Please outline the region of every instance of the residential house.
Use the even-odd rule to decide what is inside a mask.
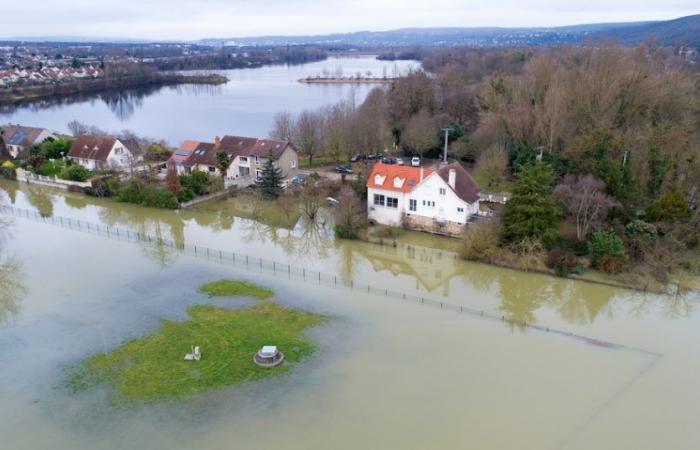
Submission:
[[[201,143],[197,141],[189,140],[185,140],[178,148],[169,159],[166,163],[167,169],[174,168],[179,175],[181,175],[189,171],[190,167],[187,162],[192,155]]]
[[[290,178],[296,175],[298,170],[298,152],[290,142],[280,140],[233,136],[227,136],[222,138],[216,137],[213,143],[205,143],[193,141],[184,141],[168,162],[169,167],[181,167],[183,172],[194,170],[204,171],[214,175],[221,175],[216,163],[216,154],[222,151],[229,155],[230,165],[225,176],[226,185],[235,184],[241,186],[251,185],[260,174],[269,155],[272,155],[274,165],[282,171],[283,178]]]
[[[93,170],[97,169],[106,170],[130,171],[140,166],[143,161],[143,151],[137,141],[133,139],[119,139],[108,136],[82,135],[75,139],[67,156],[79,164],[88,169]]]
[[[23,158],[27,156],[26,152],[32,145],[39,144],[51,137],[56,136],[48,130],[44,128],[27,127],[18,125],[8,125],[1,128],[4,130],[3,137],[6,146],[12,158]]]
[[[459,163],[455,163],[438,168],[414,167],[376,163],[367,181],[368,193],[368,217],[371,222],[393,226],[403,226],[410,229],[454,236],[459,235],[470,218],[479,213],[479,187]]]

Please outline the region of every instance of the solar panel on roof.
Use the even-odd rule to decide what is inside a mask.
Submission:
[[[23,143],[27,136],[27,133],[23,130],[17,130],[9,141],[10,145],[19,145]]]
[[[182,156],[189,156],[190,154],[190,152],[186,150],[177,150],[175,153],[175,155]]]

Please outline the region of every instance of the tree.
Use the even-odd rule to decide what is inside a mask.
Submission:
[[[338,196],[338,204],[335,210],[335,219],[334,232],[336,237],[346,239],[356,239],[359,231],[366,225],[367,219],[365,208],[365,204],[348,185],[344,185],[341,189]]]
[[[488,189],[499,190],[504,182],[508,161],[507,154],[503,146],[495,145],[490,147],[481,154],[478,159],[477,168],[480,173],[486,181]]]
[[[294,141],[301,152],[308,157],[310,167],[312,164],[313,158],[320,149],[319,140],[320,142],[320,129],[319,116],[315,113],[311,111],[303,111],[299,116],[295,122],[294,131]]]
[[[622,239],[612,230],[606,231],[596,231],[591,237],[588,243],[588,249],[593,267],[611,273],[615,273],[620,271],[622,267],[622,259],[624,256],[624,245]]]
[[[527,238],[533,238],[546,240],[551,238],[554,234],[554,226],[559,217],[559,211],[552,193],[552,186],[554,182],[553,171],[549,164],[539,163],[534,165],[524,166],[518,174],[518,179],[513,188],[512,196],[506,205],[504,216],[504,228],[506,237],[510,240],[517,241]]]
[[[50,138],[43,142],[41,145],[46,157],[50,159],[59,159],[67,155],[69,151],[72,144],[72,139],[61,137],[54,139]]]
[[[180,182],[179,177],[175,168],[170,166],[167,170],[166,179],[166,187],[171,193],[177,197],[180,193],[182,189]]]
[[[688,203],[684,196],[681,192],[675,190],[665,192],[662,196],[650,205],[646,210],[647,218],[652,221],[664,221],[671,222],[683,219],[687,219],[691,216],[692,212]]]
[[[434,119],[427,110],[422,110],[411,118],[401,136],[401,140],[405,147],[412,152],[422,155],[427,151],[437,147],[440,145],[438,125]]]
[[[218,150],[215,155],[215,166],[220,172],[222,178],[225,178],[228,169],[231,164],[231,160],[226,152],[222,150]]]
[[[264,165],[260,176],[256,181],[256,185],[263,197],[269,199],[275,199],[281,195],[282,191],[281,183],[283,178],[281,169],[274,165],[274,160],[271,153],[269,153]]]
[[[576,227],[577,240],[583,240],[591,231],[595,231],[603,227],[607,218],[610,209],[618,204],[614,199],[604,193],[605,184],[590,174],[583,176],[567,175],[562,182],[554,189],[554,194],[565,212],[567,217]]]
[[[273,126],[269,134],[271,138],[276,139],[291,141],[294,133],[294,120],[290,112],[286,111],[275,113],[273,120]]]

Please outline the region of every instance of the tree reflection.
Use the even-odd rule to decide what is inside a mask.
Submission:
[[[5,240],[8,236],[11,221],[6,217],[0,216],[0,324],[6,323],[14,318],[20,311],[19,301],[21,297],[27,291],[23,281],[24,275],[21,263],[14,258],[4,254],[4,248]]]
[[[48,218],[53,216],[53,204],[51,196],[41,187],[29,186],[27,189],[27,199],[29,203],[37,209],[41,217]]]
[[[178,259],[178,250],[171,245],[173,241],[164,237],[160,222],[156,221],[154,225],[154,230],[155,232],[154,239],[143,243],[141,246],[143,255],[149,259],[156,262],[161,268],[165,268],[173,264]]]

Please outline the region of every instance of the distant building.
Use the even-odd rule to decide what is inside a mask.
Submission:
[[[403,226],[410,229],[448,235],[459,235],[470,218],[479,213],[479,187],[458,162],[438,169],[422,167],[414,167],[376,163],[367,181],[368,193],[368,219],[372,222],[392,226]]]
[[[28,149],[33,145],[38,144],[51,137],[56,136],[48,130],[44,128],[27,127],[18,125],[8,125],[1,128],[4,130],[3,137],[8,151],[12,158],[24,158]]]
[[[107,136],[81,135],[75,139],[67,156],[79,164],[88,169],[93,170],[97,169],[106,170],[111,169],[121,171],[129,171],[141,165],[143,161],[143,151],[136,140],[132,139],[127,139],[121,140],[113,137]]]
[[[241,186],[251,185],[260,175],[268,156],[272,156],[274,165],[280,169],[284,178],[291,178],[297,174],[298,168],[298,153],[295,147],[288,141],[235,136],[227,136],[220,138],[216,137],[213,143],[205,143],[194,141],[184,141],[167,163],[168,167],[175,167],[181,173],[197,170],[207,172],[213,175],[220,175],[220,171],[216,166],[216,154],[222,151],[226,153],[230,161],[230,165],[225,175],[227,185],[235,184]]]

